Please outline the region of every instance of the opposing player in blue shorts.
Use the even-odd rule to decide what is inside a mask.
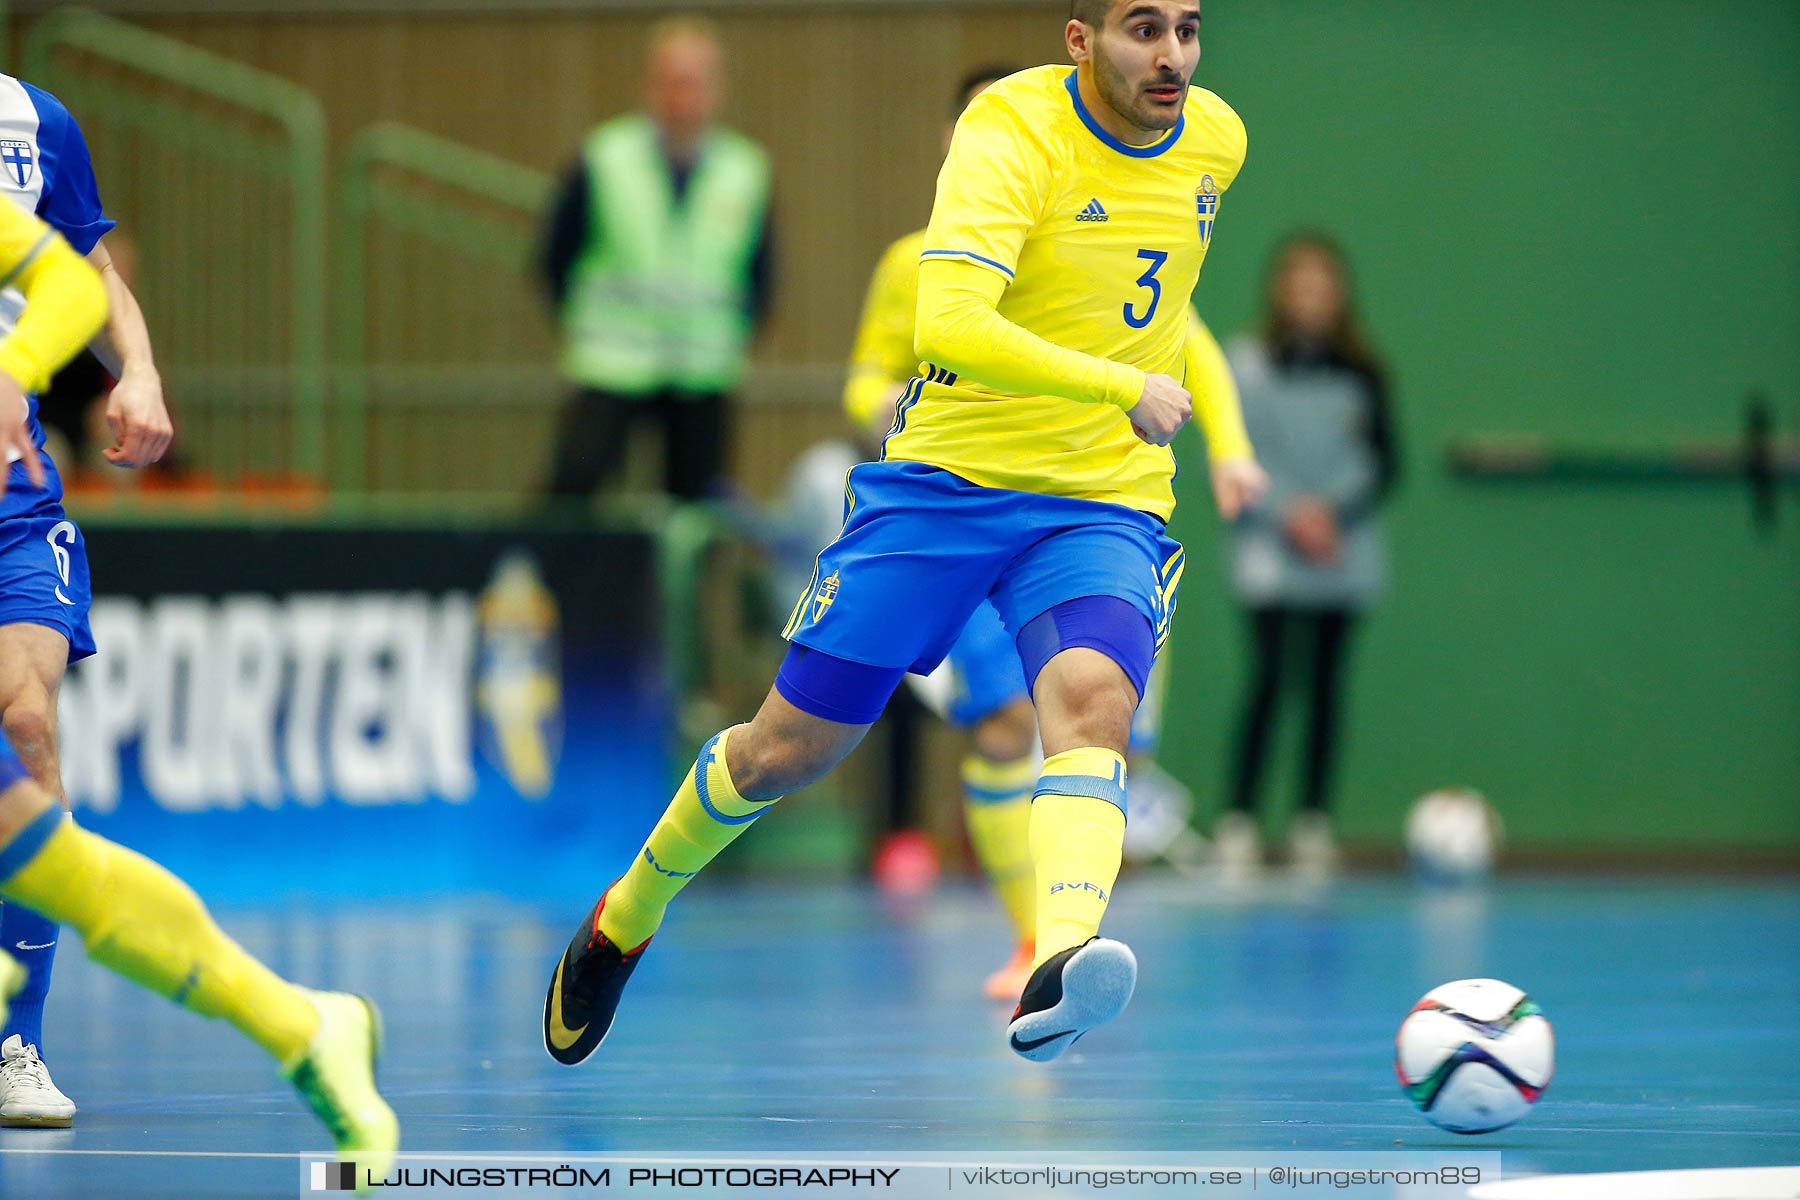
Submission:
[[[338,1149],[378,1179],[384,1175],[399,1141],[397,1119],[374,1085],[381,1022],[372,1004],[358,997],[304,990],[275,975],[222,934],[190,888],[147,859],[80,828],[15,753],[9,738],[0,733],[0,898],[66,923],[80,934],[92,959],[198,1013],[227,1020],[269,1052],[332,1134]],[[109,302],[100,275],[55,232],[25,211],[0,203],[0,281],[28,298],[15,325],[0,336],[0,445],[14,464],[5,481],[6,491],[41,492],[51,479],[29,424],[27,394],[41,388],[105,321]],[[0,1022],[8,1022],[10,1002],[29,982],[19,957],[0,947]]]
[[[933,669],[983,600],[991,600],[1015,645],[1034,701],[1046,758],[1034,792],[1028,837],[1035,869],[1036,963],[1008,1029],[1009,1045],[1027,1059],[1048,1060],[1124,1008],[1136,984],[1137,960],[1123,943],[1096,936],[1118,872],[1126,809],[1125,755],[1133,715],[1173,614],[1184,554],[1164,528],[1173,509],[1171,440],[1192,415],[1187,308],[1226,192],[1245,159],[1244,125],[1220,98],[1189,83],[1199,59],[1199,9],[1189,0],[1076,0],[1064,34],[1075,68],[1037,67],[994,84],[959,119],[920,258],[916,345],[925,367],[901,399],[880,460],[849,472],[844,531],[824,552],[786,627],[791,648],[757,717],[711,738],[640,854],[583,919],[552,973],[542,1021],[547,1052],[565,1065],[583,1062],[607,1036],[622,992],[675,893],[779,796],[821,777],[858,743],[905,672]],[[1207,429],[1215,499],[1229,519],[1265,485],[1238,419]]]
[[[172,433],[141,310],[112,264],[102,237],[115,226],[102,210],[85,141],[76,123],[55,96],[20,80],[0,74],[0,190],[8,201],[42,219],[100,272],[111,315],[91,346],[116,381],[106,412],[116,442],[104,454],[115,465],[135,468],[158,460],[168,447]],[[0,504],[0,725],[36,781],[66,808],[57,750],[57,698],[66,666],[95,652],[88,621],[90,590],[88,563],[82,533],[63,511],[61,480],[46,455],[47,486],[27,489],[17,466]],[[57,940],[57,926],[19,903],[0,906],[0,948],[21,962],[27,978],[0,1033],[0,1125],[68,1127],[77,1108],[55,1085],[43,1060],[42,1020]],[[9,286],[0,297],[0,336],[16,325],[25,299]],[[45,441],[35,394],[30,397],[29,427],[40,454]]]

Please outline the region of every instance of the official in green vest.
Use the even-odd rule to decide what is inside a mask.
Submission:
[[[643,421],[661,427],[664,444],[664,488],[676,498],[695,499],[714,493],[727,464],[731,397],[745,370],[750,342],[767,313],[771,291],[772,242],[769,167],[762,147],[716,122],[723,97],[724,53],[710,24],[688,18],[661,22],[651,35],[644,78],[644,110],[604,122],[590,133],[550,215],[541,265],[564,340],[562,371],[574,390],[559,424],[549,488],[552,497],[584,497],[617,472],[633,425]]]

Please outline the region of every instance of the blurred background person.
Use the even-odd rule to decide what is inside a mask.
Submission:
[[[614,475],[623,459],[630,427],[641,422],[661,427],[663,442],[663,489],[675,498],[694,499],[714,492],[728,462],[731,393],[745,370],[749,343],[768,313],[772,283],[770,175],[766,153],[755,142],[716,123],[724,97],[725,52],[711,23],[686,18],[661,21],[650,34],[642,90],[643,110],[604,122],[590,133],[549,214],[540,265],[563,336],[562,372],[573,390],[557,429],[549,491],[556,498],[583,498]]]
[[[1277,248],[1266,277],[1264,316],[1256,333],[1233,340],[1229,360],[1241,394],[1246,427],[1271,481],[1268,493],[1236,522],[1232,544],[1232,583],[1248,620],[1251,672],[1240,713],[1230,807],[1215,825],[1217,859],[1228,872],[1253,869],[1261,859],[1257,802],[1281,698],[1291,680],[1305,687],[1310,702],[1300,806],[1287,836],[1293,865],[1316,872],[1334,867],[1338,856],[1329,813],[1348,642],[1358,615],[1379,597],[1386,579],[1386,556],[1378,510],[1393,487],[1399,469],[1385,370],[1361,332],[1347,263],[1335,243],[1320,234],[1291,235]]]

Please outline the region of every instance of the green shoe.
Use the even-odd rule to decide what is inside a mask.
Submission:
[[[26,969],[10,956],[0,950],[0,1026],[4,1026],[9,1018],[9,999],[23,987],[27,978]]]
[[[302,989],[319,1013],[320,1025],[302,1058],[283,1073],[332,1134],[340,1161],[353,1162],[359,1192],[369,1179],[384,1180],[393,1162],[399,1139],[398,1119],[376,1089],[374,1073],[382,1036],[380,1016],[373,1003],[363,997]]]

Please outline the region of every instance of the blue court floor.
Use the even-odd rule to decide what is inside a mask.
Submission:
[[[617,1151],[1502,1150],[1507,1173],[1800,1164],[1800,882],[1505,880],[1477,893],[1443,894],[1399,878],[1357,877],[1310,889],[1278,876],[1236,891],[1167,875],[1123,879],[1107,931],[1132,943],[1142,963],[1138,995],[1124,1017],[1048,1067],[1019,1061],[1003,1045],[1006,1008],[982,1000],[978,983],[1007,951],[1002,918],[981,892],[955,886],[905,906],[841,884],[783,888],[708,877],[685,895],[634,978],[609,1043],[582,1069],[555,1066],[539,1045],[542,994],[554,960],[591,896],[549,907],[503,902],[221,914],[228,930],[286,974],[308,983],[367,991],[383,1004],[390,1037],[382,1075],[412,1150],[573,1153]],[[74,1131],[0,1131],[0,1196],[52,1200],[101,1197],[296,1196],[296,1152],[325,1150],[325,1138],[264,1060],[225,1026],[201,1021],[88,965],[71,942],[60,959],[45,1056],[81,1110]],[[1392,1031],[1417,997],[1439,982],[1481,974],[1522,985],[1545,1007],[1558,1035],[1557,1077],[1537,1110],[1515,1128],[1472,1141],[1434,1130],[1401,1099],[1391,1068]]]

